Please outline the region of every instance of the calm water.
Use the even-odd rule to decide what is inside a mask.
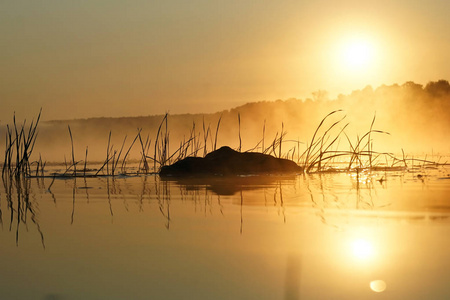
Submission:
[[[283,177],[204,178],[179,181],[163,181],[157,175],[135,177],[56,179],[48,191],[52,179],[32,179],[21,184],[3,185],[0,190],[1,225],[0,236],[0,299],[450,299],[450,170],[441,168],[403,172],[349,174],[345,173]]]

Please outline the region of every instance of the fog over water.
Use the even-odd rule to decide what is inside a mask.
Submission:
[[[237,149],[240,142],[242,151],[250,150],[261,151],[263,136],[265,149],[283,130],[286,134],[282,152],[286,153],[300,142],[300,150],[305,149],[321,120],[329,113],[336,110],[341,110],[326,121],[323,128],[328,128],[332,123],[344,118],[335,128],[335,135],[348,123],[345,132],[352,142],[369,131],[372,121],[375,117],[374,129],[386,132],[372,135],[374,151],[399,153],[403,150],[407,153],[422,153],[433,154],[450,152],[450,142],[447,137],[450,126],[450,84],[445,80],[430,82],[424,86],[410,82],[373,88],[369,86],[346,95],[340,95],[335,99],[329,99],[326,92],[320,91],[313,93],[312,98],[254,102],[212,114],[186,114],[168,115],[169,148],[171,152],[175,151],[182,141],[188,140],[194,127],[198,139],[204,146],[205,132],[207,133],[206,152],[212,151],[215,140],[217,126],[220,119],[217,137],[217,146],[228,145]],[[76,160],[83,160],[88,147],[88,161],[101,161],[105,160],[109,134],[111,131],[111,144],[114,150],[119,151],[126,135],[124,150],[128,148],[140,129],[143,142],[148,137],[151,141],[149,154],[152,155],[158,128],[164,115],[111,118],[96,118],[71,120],[41,121],[38,128],[39,133],[33,154],[37,157],[40,153],[44,161],[57,162],[68,160],[71,155],[71,145],[68,126],[70,126],[74,142]],[[130,153],[130,158],[139,158],[141,147],[138,140]],[[11,120],[1,122],[1,137],[5,136],[5,124],[13,125]],[[350,148],[343,134],[339,146]],[[197,155],[203,155],[204,151],[203,145]],[[3,151],[5,145],[3,141],[0,146]],[[31,123],[28,118],[26,128]],[[45,107],[42,113],[45,120]]]

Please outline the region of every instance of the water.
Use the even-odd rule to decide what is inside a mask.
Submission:
[[[450,272],[450,171],[441,167],[410,172],[337,173],[278,177],[202,178],[186,180],[162,180],[156,175],[129,177],[111,177],[56,179],[48,191],[52,178],[26,180],[19,185],[5,183],[0,190],[1,225],[0,238],[0,299],[379,299],[450,299],[448,283]]]

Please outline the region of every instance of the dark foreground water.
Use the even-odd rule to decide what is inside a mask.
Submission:
[[[56,179],[50,189],[51,178],[29,180],[19,183],[7,182],[0,189],[1,224],[0,237],[0,299],[402,299],[450,299],[450,170],[441,167],[410,172],[369,173],[351,174],[345,173],[283,177],[204,178],[179,181],[163,181],[157,175],[136,177]]]

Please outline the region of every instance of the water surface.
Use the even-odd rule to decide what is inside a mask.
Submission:
[[[0,299],[379,299],[450,299],[448,284],[450,276],[450,171],[441,167],[410,172],[378,172],[314,174],[310,175],[225,178],[198,178],[186,180],[162,180],[157,175],[56,179],[49,189],[52,178],[34,178],[19,182],[5,182],[0,191],[1,224],[0,239]]]

